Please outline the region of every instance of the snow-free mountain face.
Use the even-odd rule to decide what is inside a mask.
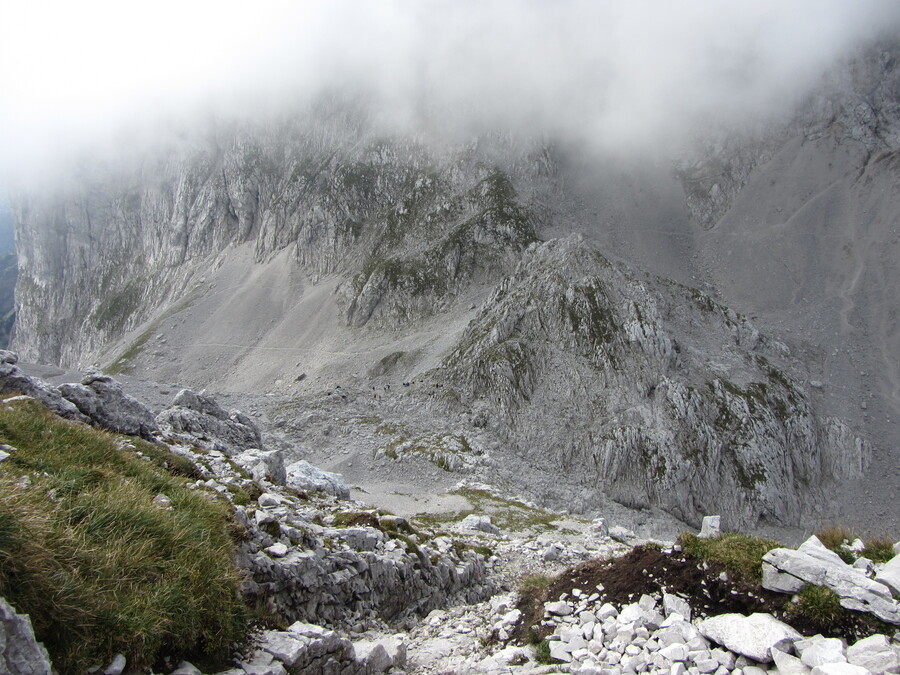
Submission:
[[[767,522],[794,524],[815,519],[863,480],[871,497],[897,485],[900,396],[897,277],[900,149],[900,47],[882,44],[840,64],[794,114],[761,127],[711,131],[678,157],[597,155],[563,140],[499,132],[451,139],[381,127],[362,102],[336,97],[266,122],[210,122],[203,132],[175,135],[149,150],[83,161],[58,189],[18,193],[14,205],[20,266],[16,347],[24,360],[104,367],[196,387],[272,392],[292,397],[291,414],[306,420],[305,436],[321,448],[350,446],[427,455],[451,470],[484,472],[550,502],[589,512],[611,499],[634,506],[655,505],[693,523],[706,512],[723,512],[735,526]],[[322,392],[340,384],[354,415],[320,414]],[[876,513],[855,501],[861,519]]]

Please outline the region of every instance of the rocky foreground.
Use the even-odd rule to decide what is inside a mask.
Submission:
[[[748,583],[716,565],[688,555],[678,543],[638,541],[630,531],[603,522],[566,521],[571,527],[537,532],[527,523],[501,532],[486,515],[474,513],[462,520],[440,522],[400,518],[351,500],[341,478],[300,461],[286,466],[281,451],[265,449],[261,433],[247,416],[224,410],[206,394],[183,391],[158,416],[124,392],[115,379],[93,372],[80,383],[52,387],[21,372],[11,352],[0,353],[0,390],[8,407],[36,398],[62,417],[121,433],[120,448],[139,451],[128,435],[162,444],[197,468],[192,488],[228,499],[242,533],[234,561],[242,576],[241,592],[263,618],[244,644],[236,646],[229,675],[280,675],[284,673],[607,673],[611,675],[703,673],[753,675],[764,673],[900,673],[900,544],[889,562],[880,564],[856,555],[852,566],[813,537],[796,550],[775,547],[764,556],[762,585]],[[4,601],[0,605],[0,672],[51,673],[50,657],[35,640],[28,618]],[[812,634],[810,622],[791,610],[805,587],[825,587],[854,618],[832,627],[835,637]],[[186,675],[202,671],[171,653],[156,666],[158,672]],[[121,654],[96,670],[110,675],[135,671]],[[715,536],[716,519],[708,519],[702,536]],[[173,508],[162,493],[153,500],[163,509]],[[3,447],[0,462],[15,455],[16,447]]]

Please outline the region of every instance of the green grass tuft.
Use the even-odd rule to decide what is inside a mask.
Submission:
[[[862,550],[861,555],[877,563],[886,563],[894,557],[893,544],[892,540],[885,538],[872,538],[867,541],[864,549]]]
[[[840,620],[844,612],[840,604],[840,597],[828,587],[808,585],[799,592],[797,602],[789,608],[789,616],[793,618],[804,619],[818,629],[826,631]]]
[[[535,647],[535,661],[538,663],[548,665],[558,662],[551,656],[551,652],[549,642],[545,641],[540,641]]]
[[[551,577],[541,574],[530,574],[521,578],[519,582],[519,592],[523,594],[528,593],[533,593],[537,591],[545,591],[550,585],[552,581]]]
[[[760,583],[762,576],[762,556],[770,550],[782,546],[776,541],[735,533],[727,533],[704,539],[689,533],[683,533],[679,540],[685,553],[706,560],[719,562],[733,574],[749,582]]]
[[[0,404],[0,441],[17,449],[0,467],[0,593],[20,612],[30,614],[38,639],[45,643],[58,672],[80,672],[97,663],[108,663],[117,652],[125,654],[131,667],[148,667],[164,654],[190,655],[214,663],[225,663],[233,643],[242,638],[246,629],[246,609],[238,594],[238,576],[231,563],[235,545],[230,536],[230,506],[204,492],[187,489],[187,479],[172,474],[187,468],[162,452],[149,461],[132,449],[119,449],[112,435],[57,418],[35,401]],[[171,501],[172,511],[151,503],[155,495],[164,493]]]

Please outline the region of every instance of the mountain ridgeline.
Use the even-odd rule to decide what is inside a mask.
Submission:
[[[273,392],[292,398],[299,409],[336,382],[372,392],[373,413],[383,414],[377,393],[398,382],[416,382],[400,410],[415,425],[453,433],[485,451],[476,464],[490,475],[548,503],[590,512],[611,499],[633,507],[656,506],[692,523],[710,511],[724,514],[735,528],[765,522],[794,525],[812,517],[840,486],[862,479],[889,486],[900,470],[895,452],[900,402],[897,260],[900,156],[900,72],[897,45],[881,45],[840,64],[794,115],[758,130],[736,129],[703,139],[676,160],[591,158],[568,144],[498,132],[455,141],[382,127],[362,104],[333,97],[276,121],[223,123],[134,152],[87,162],[55,190],[19,191],[13,203],[19,254],[16,348],[24,360],[73,366],[94,363],[162,381],[178,379],[186,385]]]

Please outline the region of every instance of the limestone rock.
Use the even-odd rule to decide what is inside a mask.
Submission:
[[[833,552],[824,547],[816,537],[812,536],[796,550],[784,548],[773,549],[763,556],[763,562],[772,566],[777,572],[789,575],[805,583],[828,587],[841,597],[841,606],[852,610],[869,612],[886,622],[900,625],[900,604],[891,599],[890,589],[884,584],[868,578],[863,571],[846,564]],[[770,581],[775,578],[779,580],[773,587],[765,586],[773,590],[785,587],[784,577],[775,577],[770,572],[767,577]]]
[[[0,395],[19,394],[31,397],[39,401],[56,414],[71,419],[89,422],[89,418],[82,414],[74,404],[62,397],[58,391],[37,378],[33,378],[27,375],[16,365],[17,357],[14,352],[4,351],[6,357],[0,364]]]
[[[720,516],[716,515],[705,516],[702,521],[701,530],[697,537],[701,538],[710,538],[718,536],[720,533]]]
[[[4,599],[0,597],[0,672],[18,675],[50,675],[51,671],[50,660],[46,650],[41,643],[36,641],[30,619],[27,615],[17,614],[12,606]]]
[[[112,661],[103,672],[103,675],[121,675],[125,668],[127,663],[126,657],[122,654],[116,654]]]
[[[392,660],[385,647],[380,641],[361,640],[353,643],[354,657],[360,675],[373,675],[385,672],[393,666]]]
[[[875,577],[875,580],[889,587],[893,593],[895,597],[900,597],[900,553],[885,564]]]
[[[870,671],[864,668],[848,663],[828,663],[816,667],[812,669],[812,675],[870,675]]]
[[[237,454],[252,448],[259,449],[263,447],[261,435],[258,429],[251,419],[237,411],[227,413],[210,397],[203,392],[197,393],[185,388],[177,394],[171,406],[160,413],[155,420],[161,429],[182,437],[203,447],[226,452],[230,454]]]
[[[350,493],[341,474],[327,472],[315,467],[304,459],[289,465],[286,470],[288,486],[298,490],[319,491],[330,493],[340,499],[349,499]]]
[[[112,378],[92,369],[79,384],[63,384],[56,388],[62,397],[71,402],[98,426],[115,432],[152,439],[154,433],[159,430],[153,414],[147,407],[123,391],[121,384]]]
[[[464,528],[477,530],[491,534],[500,534],[500,529],[493,525],[489,516],[483,515],[470,514],[463,519],[460,523],[460,526]]]
[[[747,617],[736,614],[725,614],[713,617],[697,622],[697,628],[703,636],[737,653],[759,662],[768,663],[772,661],[771,648],[785,640],[798,640],[803,637],[791,627],[768,614],[756,613]]]
[[[284,462],[284,456],[282,450],[262,450],[258,448],[250,448],[233,457],[234,461],[248,472],[255,481],[259,482],[264,480],[269,481],[277,485],[285,485],[287,481],[287,474]]]
[[[858,641],[846,649],[847,661],[851,664],[865,668],[873,673],[900,672],[900,649],[893,648],[887,637],[880,634],[876,634]]]

